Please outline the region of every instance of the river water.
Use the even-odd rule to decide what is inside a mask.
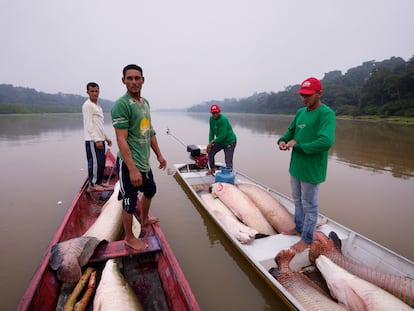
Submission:
[[[2,310],[14,310],[34,272],[46,247],[87,175],[81,114],[0,115],[0,170],[2,179],[0,193],[0,247],[3,251],[0,260],[0,298]],[[320,187],[320,212],[400,254],[414,261],[413,235],[414,203],[414,125],[364,121],[338,120],[335,143],[330,153],[327,181]],[[197,114],[154,112],[152,116],[161,150],[168,162],[168,171],[158,171],[155,157],[151,159],[158,190],[151,209],[161,220],[161,225],[203,310],[287,310],[283,303],[233,247],[208,216],[191,202],[171,174],[174,164],[190,161],[185,146],[189,144],[207,144],[209,114]],[[228,114],[238,138],[234,162],[235,167],[257,180],[290,196],[288,168],[290,153],[278,151],[276,141],[291,121],[291,117],[242,114]],[[106,131],[115,143],[115,137],[110,122],[110,116],[106,115]],[[225,161],[221,152],[216,160]],[[116,142],[111,150],[117,151]],[[171,135],[165,133],[168,127]]]

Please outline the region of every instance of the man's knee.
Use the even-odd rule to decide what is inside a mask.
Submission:
[[[122,204],[123,208],[127,213],[131,214],[135,212],[137,204],[137,199],[129,198],[123,198],[122,200]]]
[[[156,185],[154,184],[150,187],[149,187],[143,192],[146,197],[150,199],[151,199],[155,196],[156,192]]]

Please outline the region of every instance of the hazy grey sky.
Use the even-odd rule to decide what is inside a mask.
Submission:
[[[207,1],[187,0],[164,1],[158,0],[73,0],[69,1],[49,0],[0,0],[0,82],[30,88],[49,93],[59,92],[85,95],[85,84],[93,80],[101,84],[101,98],[115,100],[126,91],[121,81],[122,69],[126,64],[135,63],[144,67],[145,82],[142,95],[148,98],[153,108],[182,108],[213,99],[248,97],[256,92],[278,92],[287,86],[297,84],[309,76],[322,78],[327,71],[340,70],[344,73],[349,69],[369,60],[381,61],[394,55],[409,60],[414,54],[414,0],[350,0],[346,1],[324,0],[305,1],[301,0],[282,1],[272,0],[211,0]]]

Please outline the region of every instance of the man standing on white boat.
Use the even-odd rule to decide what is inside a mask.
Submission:
[[[226,116],[222,114],[220,108],[217,104],[213,104],[210,108],[211,116],[209,122],[209,143],[207,146],[208,159],[210,168],[207,174],[212,176],[215,172],[215,156],[220,150],[224,150],[226,167],[233,169],[233,157],[237,139],[235,134],[232,128],[231,124]]]
[[[283,232],[286,234],[293,234],[301,236],[301,240],[290,247],[299,253],[308,248],[313,241],[318,218],[318,193],[320,183],[324,182],[326,178],[328,158],[328,152],[334,142],[335,137],[336,117],[333,110],[321,102],[322,90],[322,84],[318,79],[311,77],[302,82],[300,89],[297,93],[301,96],[304,107],[297,110],[295,117],[284,134],[277,142],[280,150],[286,151],[292,149],[289,171],[291,178],[291,186],[292,194],[295,205],[295,228],[289,232]]]

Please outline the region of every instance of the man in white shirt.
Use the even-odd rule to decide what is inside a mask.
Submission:
[[[89,97],[82,106],[82,110],[84,126],[85,144],[88,167],[88,177],[90,186],[90,190],[97,191],[104,191],[105,189],[102,185],[104,169],[105,169],[105,140],[108,144],[108,146],[112,146],[112,142],[106,135],[104,129],[104,116],[102,108],[98,103],[99,91],[99,85],[94,82],[89,82],[87,85],[87,93]]]

